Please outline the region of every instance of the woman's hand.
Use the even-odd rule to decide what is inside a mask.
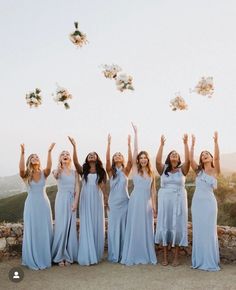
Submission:
[[[68,136],[68,138],[71,143],[73,147],[76,147],[76,142],[72,137]]]
[[[183,139],[183,143],[186,144],[188,143],[188,135],[186,134],[184,134]]]
[[[21,150],[21,154],[24,154],[25,150],[25,145],[24,144],[20,144]]]
[[[53,149],[56,143],[52,143],[49,148],[48,151],[49,152],[51,152]]]
[[[163,147],[165,144],[166,139],[164,135],[161,135],[161,138],[160,143]]]

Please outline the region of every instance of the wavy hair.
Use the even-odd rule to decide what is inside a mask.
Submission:
[[[213,156],[209,151],[205,150],[201,152],[200,155],[199,160],[199,164],[197,169],[197,173],[198,173],[202,170],[204,169],[204,164],[201,159],[202,159],[202,155],[205,151],[206,152],[212,157],[213,160]],[[214,168],[214,165],[212,160],[211,165],[211,167]]]
[[[170,172],[173,168],[171,164],[170,157],[170,155],[174,152],[175,152],[177,151],[173,150],[167,155],[167,157],[165,161],[165,165],[167,165],[165,171],[164,170],[165,175],[169,176],[168,172]],[[181,162],[180,155],[177,153],[179,158],[178,165],[177,163],[177,168],[179,168],[181,164]]]
[[[64,152],[68,152],[69,153],[67,150],[63,150],[60,154],[58,159],[58,163],[57,168],[55,175],[56,178],[60,178],[62,171],[63,170],[62,165],[61,156],[62,156]],[[69,168],[71,168],[71,159],[70,161]]]
[[[143,170],[139,160],[141,156],[141,155],[145,155],[145,156],[148,160],[147,167],[146,165],[147,169],[147,172],[150,177],[153,177],[153,172],[151,168],[151,165],[149,155],[146,151],[140,151],[138,155],[137,156],[136,160],[138,173],[142,173],[140,174],[143,175]]]
[[[111,165],[112,174],[113,178],[116,178],[117,174],[117,169],[115,165],[114,157],[115,153],[112,158],[112,167]],[[121,153],[122,158],[123,156],[123,161],[121,165],[123,170],[125,166],[124,163],[124,157]]]
[[[32,154],[27,158],[26,165],[26,170],[25,174],[23,178],[24,181],[28,184],[32,181],[33,177],[33,167],[31,163],[31,159],[32,159],[34,155],[38,155],[36,154]],[[39,160],[39,169],[41,170],[40,162]]]
[[[96,154],[97,158],[97,160],[95,162],[96,171],[97,175],[97,183],[100,184],[103,182],[106,183],[107,178],[106,176],[106,172],[103,166],[102,162],[100,158],[96,152],[93,152]],[[87,182],[88,175],[90,172],[90,166],[88,160],[88,158],[89,154],[88,154],[83,165],[83,175],[86,182]]]

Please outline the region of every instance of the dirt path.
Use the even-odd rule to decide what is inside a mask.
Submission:
[[[6,260],[0,263],[0,289],[9,290],[13,289],[32,290],[42,289],[55,290],[68,290],[73,289],[82,290],[121,290],[125,289],[130,290],[183,290],[236,290],[236,264],[226,265],[222,265],[222,270],[219,272],[208,272],[190,269],[190,259],[183,257],[181,261],[181,265],[175,268],[171,266],[164,267],[159,264],[155,266],[149,265],[142,265],[129,267],[118,264],[112,264],[104,261],[100,264],[95,266],[85,267],[79,266],[75,264],[69,267],[60,268],[56,265],[49,269],[41,271],[33,271],[23,267],[25,278],[19,283],[12,283],[8,278],[8,273],[11,268],[20,266],[21,261],[17,259]]]

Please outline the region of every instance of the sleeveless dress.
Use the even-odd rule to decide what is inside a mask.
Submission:
[[[78,256],[78,263],[81,265],[85,265],[96,264],[102,260],[104,251],[105,230],[104,207],[104,201],[103,194],[100,188],[97,183],[97,174],[93,174],[89,173],[88,176],[87,183],[84,178],[82,181],[82,187],[80,197],[80,204],[79,208],[80,224],[79,247]]]
[[[120,262],[123,248],[125,232],[127,215],[128,204],[129,200],[128,189],[128,179],[121,168],[117,168],[116,174],[117,174],[115,178],[111,177],[110,182],[110,191],[108,203],[109,204],[108,221],[108,260],[111,262]]]
[[[217,182],[216,178],[207,174],[203,170],[199,172],[196,178],[196,188],[193,197],[191,209],[192,211],[193,242],[192,249],[192,268],[194,268],[209,271],[216,271],[220,270],[219,263],[220,262],[219,255],[219,249],[217,231],[217,202],[213,191],[217,186]]]
[[[78,241],[76,225],[76,212],[72,212],[72,206],[74,201],[75,191],[75,171],[71,170],[70,174],[66,175],[63,171],[57,181],[58,185],[58,191],[56,196],[55,205],[55,219],[54,236],[52,250],[52,254],[53,262],[58,263],[61,261],[65,260],[70,263],[77,261],[78,249]]]
[[[32,180],[27,187],[28,194],[25,201],[23,217],[24,219],[24,229],[22,251],[22,265],[28,266],[30,268],[36,270],[51,267],[51,249],[53,234],[52,219],[51,208],[50,203],[45,191],[45,177],[43,171],[41,173],[40,181],[36,182]]]
[[[135,174],[133,178],[134,185],[134,189],[130,197],[128,208],[127,222],[126,226],[125,237],[122,256],[121,263],[126,265],[143,264],[156,264],[157,261],[154,244],[154,222],[152,208],[151,189],[151,185],[152,179],[143,177],[139,174]]]
[[[156,231],[155,238],[155,243],[160,244],[164,246],[171,244],[172,247],[177,246],[188,246],[188,216],[187,193],[185,187],[185,177],[183,174],[181,169],[179,168],[177,172],[174,173],[168,172],[169,176],[167,176],[164,172],[161,176],[161,187],[158,192],[158,214]],[[165,165],[164,170],[165,172],[166,167]]]

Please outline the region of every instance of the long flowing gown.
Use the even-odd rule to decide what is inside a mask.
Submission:
[[[217,182],[216,178],[207,174],[203,170],[196,176],[196,188],[193,196],[192,205],[192,218],[193,234],[192,257],[192,268],[204,270],[209,271],[216,271],[220,270],[219,263],[220,262],[219,255],[219,249],[217,231],[217,203],[216,199],[214,195],[213,189],[217,187]]]
[[[174,173],[168,172],[168,177],[164,172],[161,176],[161,187],[158,192],[158,217],[155,238],[155,243],[165,246],[169,244],[173,246],[188,246],[188,237],[187,226],[188,216],[187,197],[187,193],[185,187],[185,178],[180,167],[177,172]]]
[[[152,179],[143,177],[139,174],[135,174],[133,178],[134,185],[134,189],[131,194],[128,207],[128,211],[126,228],[125,237],[122,256],[121,263],[126,265],[143,264],[156,264],[157,261],[154,244],[154,221],[152,208],[151,189],[151,185]]]
[[[76,212],[72,212],[72,206],[74,202],[75,192],[75,171],[71,170],[70,174],[68,175],[63,172],[61,174],[57,181],[58,185],[58,191],[56,196],[55,205],[55,222],[53,244],[52,248],[52,252],[53,262],[58,263],[61,261],[65,260],[70,263],[77,261],[78,249],[78,241],[76,225]]]
[[[88,176],[87,183],[84,178],[82,181],[82,187],[80,197],[80,204],[79,208],[80,224],[79,247],[78,256],[78,263],[81,265],[87,265],[96,264],[102,260],[104,251],[105,228],[104,209],[104,199],[103,194],[100,188],[97,183],[97,174],[93,174],[89,173]]]
[[[110,191],[108,203],[109,204],[108,223],[108,260],[112,262],[120,262],[123,248],[125,233],[126,224],[127,216],[127,212],[129,199],[128,190],[128,179],[121,168],[116,168],[116,174],[117,174],[115,178],[111,177],[110,182]]]
[[[53,234],[52,219],[51,208],[50,203],[45,191],[45,177],[42,171],[40,180],[36,182],[32,180],[27,187],[28,194],[25,202],[23,215],[24,221],[24,229],[22,251],[22,265],[28,266],[30,268],[36,270],[51,267],[51,250]]]

